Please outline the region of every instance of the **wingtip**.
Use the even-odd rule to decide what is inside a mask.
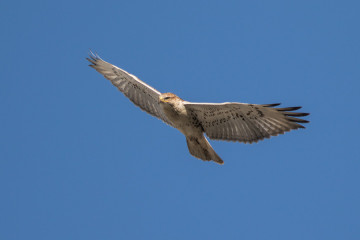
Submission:
[[[302,108],[302,106],[295,106],[297,107],[292,107],[280,108],[276,108],[277,111],[294,111],[298,110]]]
[[[102,60],[98,54],[97,52],[93,52],[90,48],[89,51],[89,53],[88,54],[90,58],[96,61],[97,60]]]
[[[261,106],[268,107],[273,107],[281,105],[281,103],[274,103],[272,104],[264,104]]]
[[[89,49],[88,57],[85,59],[87,60],[92,64],[88,65],[93,68],[98,65],[99,61],[103,61],[97,53],[92,51],[93,50]]]
[[[215,161],[216,163],[220,165],[224,165],[224,161],[222,160],[220,161]]]
[[[309,123],[309,121],[304,119],[292,117],[286,117],[287,120],[291,122],[302,123]]]

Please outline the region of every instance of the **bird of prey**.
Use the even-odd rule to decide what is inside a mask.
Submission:
[[[101,59],[97,54],[90,53],[87,59],[91,64],[89,66],[93,68],[101,74],[123,93],[132,102],[146,112],[160,119],[169,125],[177,129],[185,135],[187,144],[190,154],[197,158],[207,161],[213,161],[219,164],[223,164],[224,162],[213,149],[204,135],[204,132],[210,139],[219,140],[235,141],[247,143],[251,143],[284,133],[293,129],[304,128],[300,123],[307,123],[309,121],[299,118],[310,114],[295,111],[302,107],[297,107],[275,108],[278,104],[262,104],[264,105],[231,102],[219,103],[199,103],[189,102],[184,100],[172,93],[161,93],[126,71]]]

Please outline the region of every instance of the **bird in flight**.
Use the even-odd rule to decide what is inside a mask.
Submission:
[[[207,161],[213,161],[219,164],[225,163],[213,149],[207,139],[205,138],[204,133],[211,139],[218,140],[235,141],[247,143],[251,143],[284,133],[293,129],[304,128],[300,123],[308,123],[309,121],[299,118],[310,114],[295,111],[302,107],[275,108],[280,103],[272,104],[254,104],[230,102],[220,103],[199,103],[189,102],[184,100],[172,93],[161,93],[126,71],[101,59],[98,55],[91,52],[87,60],[92,64],[88,65],[93,68],[101,74],[123,93],[132,102],[146,112],[160,119],[169,125],[177,129],[185,135],[187,144],[190,154],[197,158]]]

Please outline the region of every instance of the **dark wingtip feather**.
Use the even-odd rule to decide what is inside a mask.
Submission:
[[[309,115],[309,113],[297,112],[292,112],[302,108],[301,106],[297,106],[295,107],[277,108],[273,108],[275,109],[283,114],[288,121],[295,123],[309,123],[309,121],[304,119],[298,118],[299,117],[304,117]],[[297,128],[305,128],[305,127],[299,124],[296,124]]]
[[[309,121],[304,119],[297,118],[291,117],[286,117],[287,120],[292,122],[305,123],[309,123]]]
[[[294,116],[299,117],[308,116],[309,114],[310,113],[295,112],[284,112],[282,113],[286,116]]]
[[[99,60],[102,60],[96,52],[95,53],[90,49],[88,54],[90,58],[87,58],[87,60],[92,62],[91,60],[95,61],[95,62]]]
[[[276,110],[281,111],[293,111],[303,108],[300,106],[295,106],[297,107],[293,107],[281,108],[276,108]]]
[[[94,59],[86,58],[88,61],[94,65],[96,65],[96,60]],[[91,65],[90,64],[90,66],[91,66]]]
[[[89,50],[89,55],[88,53],[89,57],[87,58],[86,58],[91,64],[89,66],[95,69],[96,69],[96,66],[98,66],[98,61],[103,61],[96,52],[94,53],[93,51]]]
[[[282,103],[274,103],[272,104],[264,104],[261,106],[266,107],[273,107],[278,106]]]

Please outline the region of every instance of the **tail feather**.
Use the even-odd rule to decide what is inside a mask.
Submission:
[[[187,137],[186,139],[188,147],[190,154],[197,158],[201,159],[205,161],[211,161],[211,160],[219,164],[223,164],[224,162],[217,154],[213,149],[210,144],[204,136],[200,136],[202,137]]]

